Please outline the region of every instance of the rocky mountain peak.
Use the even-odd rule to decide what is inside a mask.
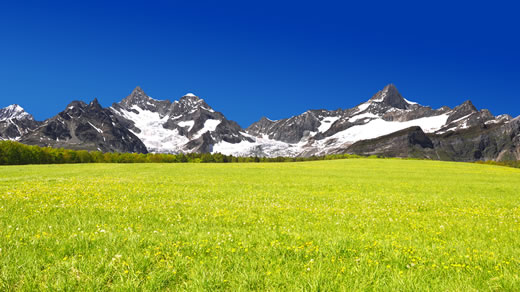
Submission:
[[[147,96],[146,94],[140,86],[136,86],[132,91],[130,95],[130,96],[134,98],[138,98],[138,97],[142,98]]]
[[[397,89],[394,84],[390,84],[385,86],[382,90],[376,93],[370,100],[371,102],[376,103],[380,103],[396,108],[402,109],[406,109],[409,107],[409,103],[403,98]]]
[[[89,105],[89,108],[92,109],[98,110],[102,110],[102,107],[99,102],[97,98],[94,98]]]
[[[276,122],[271,120],[264,116],[260,119],[260,120],[250,125],[246,130],[251,133],[260,135],[260,133],[267,133],[270,127],[274,125]]]
[[[121,101],[121,105],[126,107],[130,107],[134,105],[141,105],[152,99],[144,92],[140,86],[137,86],[131,93],[130,95],[125,98]]]
[[[459,109],[463,109],[474,112],[478,111],[478,110],[474,105],[471,100],[467,100],[459,106],[455,108],[455,110]]]
[[[456,107],[452,110],[452,114],[450,116],[448,120],[448,124],[449,123],[478,112],[477,108],[476,108],[470,100],[468,100]]]
[[[498,115],[496,118],[496,120],[501,121],[508,122],[514,119],[513,118],[513,117],[508,114],[501,114],[503,115]]]
[[[87,106],[87,104],[85,102],[77,100],[75,100],[71,102],[67,105],[67,107],[66,111],[77,107],[78,108],[83,108]]]
[[[188,93],[184,95],[183,95],[179,101],[181,102],[190,103],[196,103],[201,101],[202,99],[199,98],[199,97],[192,93]]]
[[[77,100],[74,100],[67,105],[66,109],[58,114],[58,116],[60,116],[65,119],[68,119],[72,117],[80,117],[85,111],[85,110],[88,106],[85,102]],[[44,122],[48,122],[48,119],[47,121]]]
[[[196,111],[200,109],[203,109],[210,112],[214,112],[214,111],[205,101],[194,94],[192,93],[187,93],[179,99],[179,101],[174,103],[174,111],[177,115],[181,112],[191,112],[189,113]]]
[[[0,121],[4,121],[9,119],[26,120],[34,120],[33,116],[28,113],[20,106],[16,104],[12,104],[2,109],[0,109]]]
[[[14,104],[10,105],[3,109],[8,110],[10,110],[15,112],[18,111],[24,111],[24,109],[20,106],[17,104]]]
[[[260,122],[267,123],[273,123],[276,122],[264,116],[260,119]]]

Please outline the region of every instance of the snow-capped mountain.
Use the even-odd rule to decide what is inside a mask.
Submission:
[[[20,106],[16,104],[14,104],[0,110],[0,140],[19,140],[22,136],[26,134],[31,130],[37,127],[39,123],[34,120],[33,116],[28,113]]]
[[[411,157],[458,161],[493,160],[520,160],[520,118],[512,119],[500,116],[495,119],[477,125],[455,130],[451,130],[441,134],[425,134],[420,127],[413,127],[372,139],[359,141],[345,149],[336,149],[336,153],[352,153],[366,155],[376,154],[391,157]]]
[[[243,146],[252,150],[241,149],[242,153],[253,153],[270,156],[305,156],[344,152],[350,146],[359,141],[372,139],[413,127],[420,127],[424,133],[433,134],[441,134],[465,129],[488,123],[499,123],[508,121],[511,117],[505,116],[496,118],[487,110],[478,111],[469,100],[454,109],[447,107],[435,109],[404,99],[393,84],[389,84],[366,102],[350,109],[330,111],[324,110],[311,110],[291,118],[274,121],[264,118],[247,128],[247,133],[256,138],[255,142]],[[281,146],[281,141],[287,145]],[[277,145],[273,152],[273,145]],[[233,154],[232,150],[227,154]]]
[[[24,119],[34,120],[35,119],[20,106],[16,104],[14,104],[2,109],[0,109],[0,121],[5,121],[9,119],[23,120]]]
[[[110,110],[102,108],[97,99],[94,99],[91,103],[87,104],[81,101],[74,101],[70,103],[64,111],[40,124],[36,129],[30,131],[19,140],[26,144],[43,146],[60,147],[72,149],[97,150],[107,152],[128,152],[147,153],[147,149],[140,139],[130,132],[126,127],[119,123],[119,121]]]
[[[245,129],[213,109],[202,99],[191,93],[186,94],[176,101],[158,100],[149,96],[139,87],[135,88],[129,96],[107,108],[102,108],[96,100],[88,104],[77,101],[73,102],[60,114],[43,122],[37,122],[18,106],[14,105],[0,111],[0,138],[15,140],[28,144],[76,149],[148,153],[208,152],[239,156],[305,156],[343,153],[370,154],[404,157],[420,157],[449,160],[510,159],[520,159],[520,118],[514,119],[508,115],[494,116],[487,110],[477,110],[470,100],[452,108],[446,106],[436,109],[405,99],[393,84],[386,86],[366,101],[350,109],[326,110],[310,110],[293,117],[274,121],[265,117]]]
[[[191,93],[186,94],[177,101],[161,100],[154,99],[145,94],[141,88],[137,86],[131,94],[120,102],[112,105],[111,110],[133,133],[141,139],[150,152],[174,153],[185,152],[215,152],[214,146],[219,143],[227,143],[234,144],[244,141],[252,141],[252,139],[244,135],[241,128],[237,123],[227,120],[222,113],[214,111],[205,101]]]

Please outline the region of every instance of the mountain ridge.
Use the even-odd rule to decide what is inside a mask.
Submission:
[[[36,121],[20,107],[15,105],[0,110],[0,139],[16,140],[28,144],[79,149],[107,151],[175,153],[204,152],[219,152],[224,154],[240,156],[300,156],[323,155],[334,153],[379,154],[402,157],[415,156],[439,159],[458,159],[457,154],[464,160],[497,159],[504,157],[520,158],[517,123],[510,123],[517,120],[508,115],[493,116],[488,110],[478,110],[470,100],[452,108],[446,106],[436,109],[405,99],[393,84],[389,84],[366,101],[352,108],[332,110],[308,110],[301,114],[284,119],[272,120],[265,117],[243,129],[235,122],[226,118],[221,112],[217,112],[201,98],[192,93],[187,93],[178,100],[158,100],[148,96],[139,85],[126,97],[104,109],[95,98],[89,104],[79,101],[73,101],[59,114],[42,122]],[[482,155],[457,150],[456,145],[463,144],[474,145],[477,140],[487,148],[478,150]],[[491,150],[490,139],[509,149]]]

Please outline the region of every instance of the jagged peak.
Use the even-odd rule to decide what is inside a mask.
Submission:
[[[74,100],[67,105],[67,109],[71,109],[75,107],[83,108],[88,105],[85,102],[77,100]]]
[[[210,112],[214,112],[214,111],[205,101],[194,94],[192,93],[188,93],[183,96],[177,101],[173,102],[173,107],[177,110],[189,112],[194,112],[198,110],[205,110]]]
[[[251,124],[248,128],[252,127],[256,125],[269,125],[274,123],[277,121],[274,121],[264,116],[262,116],[261,119]]]
[[[121,101],[121,104],[128,106],[139,104],[147,100],[151,99],[142,89],[139,85],[133,89],[133,90],[130,95],[129,95]]]
[[[383,91],[396,90],[397,92],[397,90],[396,86],[392,83],[390,83],[386,85],[383,89]]]
[[[33,120],[33,116],[28,113],[22,107],[17,104],[13,104],[1,109],[0,110],[0,121],[3,121],[9,119],[19,119],[17,120],[24,119],[28,119]]]
[[[137,93],[135,94],[140,93],[145,94],[141,87],[140,86],[136,86],[132,92],[132,94]]]
[[[264,116],[259,120],[262,121],[272,123],[277,122],[274,120],[272,120]]]
[[[188,106],[193,106],[200,105],[205,103],[203,99],[199,98],[199,97],[192,93],[188,93],[184,95],[179,99],[179,102]]]
[[[102,109],[102,107],[99,102],[97,98],[95,98],[90,102],[89,107],[91,108]]]
[[[450,115],[446,123],[450,123],[457,120],[467,116],[472,115],[478,112],[477,108],[476,108],[470,100],[468,100],[456,107],[449,113]]]
[[[180,98],[180,101],[200,101],[203,100],[196,95],[192,93],[188,93],[184,95]]]
[[[137,97],[148,97],[146,93],[144,91],[140,86],[138,86],[131,92],[130,96]]]
[[[13,105],[10,105],[4,108],[5,110],[18,111],[24,111],[24,110],[20,105],[16,104],[11,104]]]
[[[401,95],[397,89],[394,84],[388,84],[381,90],[376,93],[369,101],[373,103],[382,103],[396,108],[403,109],[408,108],[411,103],[407,102]]]
[[[509,121],[513,120],[513,117],[511,115],[507,114],[504,114],[496,116],[496,119],[499,120],[504,120]]]
[[[477,112],[478,110],[474,105],[471,100],[467,100],[460,105],[454,108],[454,111],[461,110],[461,109],[473,111],[471,112]]]

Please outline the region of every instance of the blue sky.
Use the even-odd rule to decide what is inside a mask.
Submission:
[[[177,99],[185,93],[192,92],[202,97],[214,108],[245,127],[264,116],[274,119],[289,117],[311,109],[327,109],[348,108],[363,102],[388,83],[394,83],[405,98],[437,108],[443,105],[455,106],[470,98],[478,108],[488,108],[495,114],[509,113],[514,116],[520,115],[520,99],[517,92],[520,82],[520,26],[517,14],[520,7],[513,2],[447,1],[354,1],[152,1],[2,1],[0,5],[0,108],[16,102],[40,120],[51,117],[64,109],[72,99],[89,101],[96,96],[105,107],[126,97],[138,84],[151,96],[158,99]]]

